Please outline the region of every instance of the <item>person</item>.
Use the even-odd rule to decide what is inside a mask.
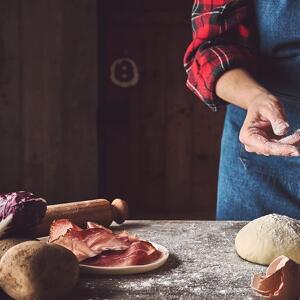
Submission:
[[[261,0],[257,1],[241,0],[196,0],[193,5],[192,16],[193,39],[186,51],[184,58],[184,66],[187,73],[187,87],[191,90],[214,111],[218,111],[222,106],[227,106],[221,145],[217,200],[217,220],[250,220],[271,213],[277,213],[300,219],[300,160],[299,155],[300,129],[300,1],[288,0]]]

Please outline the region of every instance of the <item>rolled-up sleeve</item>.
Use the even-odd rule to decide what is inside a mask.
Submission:
[[[216,83],[220,76],[227,71],[234,68],[240,68],[252,69],[255,64],[255,53],[254,49],[255,43],[255,35],[253,31],[253,9],[251,3],[253,1],[245,0],[195,0],[193,5],[191,21],[192,21],[193,39],[186,51],[184,58],[184,65],[187,75],[186,85],[194,94],[209,106],[211,110],[217,111],[224,102],[216,96],[215,89]]]

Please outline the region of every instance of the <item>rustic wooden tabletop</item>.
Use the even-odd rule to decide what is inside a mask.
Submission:
[[[122,300],[133,299],[188,299],[231,299],[246,300],[263,299],[252,291],[250,287],[251,278],[254,273],[265,272],[265,267],[249,263],[239,258],[236,254],[234,248],[234,238],[245,222],[219,221],[148,221],[128,221],[122,226],[113,226],[117,230],[124,229],[137,234],[141,238],[158,243],[168,248],[171,254],[166,264],[158,270],[143,274],[117,276],[81,275],[77,286],[70,295],[60,300],[91,300],[114,299]],[[0,292],[0,300],[11,299]]]
[[[250,286],[251,278],[254,273],[265,271],[265,267],[248,263],[237,256],[234,249],[234,239],[238,231],[246,223],[226,221],[222,222],[210,221],[127,221],[121,228],[137,234],[142,238],[158,243],[168,248],[171,254],[168,261],[161,269],[146,274],[115,276],[82,276],[77,287],[70,296],[64,299],[81,300],[122,299],[209,299],[262,299],[251,290]]]

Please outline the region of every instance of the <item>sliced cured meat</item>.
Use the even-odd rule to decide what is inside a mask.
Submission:
[[[130,235],[127,231],[124,231],[116,233],[116,236],[121,239],[126,240],[127,240],[132,243],[133,242],[139,241],[139,239],[137,235]]]
[[[92,228],[100,228],[112,234],[113,232],[109,229],[99,224],[92,222],[87,222],[87,229]]]
[[[120,232],[115,233],[115,237],[116,235],[119,239],[120,238],[125,241],[128,241],[132,242],[137,241],[139,240],[137,236],[135,235],[131,235],[126,231],[125,230]],[[103,226],[93,222],[87,222],[87,228],[100,228],[107,231],[108,232],[112,234],[114,233],[109,229]]]
[[[103,251],[110,250],[124,250],[128,248],[131,243],[128,238],[120,237],[114,235],[111,231],[104,227],[90,228],[86,229],[82,229],[77,226],[71,226],[72,223],[70,221],[69,223],[58,220],[56,224],[62,224],[62,230],[57,229],[52,235],[48,241],[63,246],[73,252],[77,257],[79,262],[89,257],[93,257],[99,254]],[[53,224],[53,228],[56,228],[55,224]],[[57,235],[60,231],[61,235]]]
[[[90,248],[87,244],[82,238],[80,234],[77,234],[81,232],[76,230],[70,229],[67,233],[61,236],[57,239],[52,241],[52,243],[54,243],[64,247],[72,251],[77,258],[79,262],[89,257],[93,257],[100,253],[101,253],[101,251],[97,252]]]
[[[71,229],[67,230],[69,231],[57,239],[51,242],[58,244],[67,248],[73,252],[77,257],[79,262],[89,257],[95,256],[103,251],[108,250],[126,250],[130,245],[130,241],[121,239],[106,231],[100,228],[93,228],[79,231]]]
[[[54,220],[51,225],[50,229],[49,240],[47,241],[51,242],[57,239],[61,236],[65,234],[66,234],[69,229],[72,229],[76,231],[81,231],[82,229],[78,226],[72,223],[70,220],[66,219],[61,219],[57,220]]]
[[[121,251],[106,251],[95,257],[84,260],[83,264],[92,266],[105,267],[120,267],[136,265],[143,265],[151,263],[155,261],[161,257],[162,253],[155,248],[151,243],[144,241],[138,241],[132,243],[128,249]]]
[[[94,228],[90,229],[87,229],[77,233],[80,237],[81,241],[82,240],[92,249],[99,252],[99,253],[106,250],[123,250],[127,249],[130,245],[131,244],[129,240],[127,238],[126,240],[114,235],[114,234],[109,232],[104,229],[98,228]]]
[[[161,256],[161,252],[156,249],[151,243],[144,241],[140,241],[136,235],[130,235],[125,231],[119,232],[114,234],[111,230],[101,225],[91,222],[87,222],[87,229],[83,229],[74,224],[69,219],[60,219],[53,222],[50,228],[50,233],[49,242],[63,246],[73,252],[76,256],[79,262],[84,261],[84,263],[100,266],[120,266],[141,265],[150,263],[156,260]]]

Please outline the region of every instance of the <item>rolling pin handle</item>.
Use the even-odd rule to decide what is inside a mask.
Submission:
[[[129,212],[127,203],[123,200],[118,198],[116,199],[114,199],[111,204],[112,206],[113,217],[115,222],[119,224],[121,224],[128,218]]]

